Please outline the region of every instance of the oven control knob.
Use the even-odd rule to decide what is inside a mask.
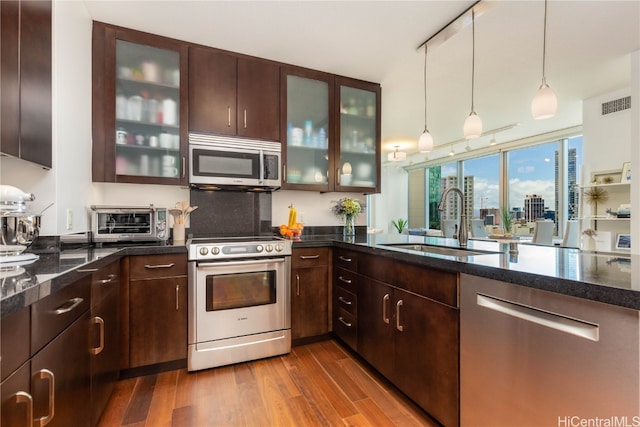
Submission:
[[[261,253],[264,249],[262,245],[257,245],[256,247],[256,251],[259,253]]]
[[[203,256],[206,256],[208,253],[209,252],[207,247],[201,247],[199,250],[199,254]]]
[[[266,246],[266,251],[269,252],[269,253],[273,251],[273,246],[269,244],[267,245]]]
[[[218,255],[220,253],[220,249],[217,247],[212,247],[211,252],[214,255]]]
[[[277,252],[282,252],[284,249],[284,245],[283,245],[279,243],[277,244],[276,244],[275,248]]]

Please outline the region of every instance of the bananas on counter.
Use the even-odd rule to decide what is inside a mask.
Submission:
[[[289,207],[289,214],[288,223],[280,225],[280,234],[285,237],[298,237],[302,234],[303,224],[298,222],[297,221],[297,211],[292,203]]]

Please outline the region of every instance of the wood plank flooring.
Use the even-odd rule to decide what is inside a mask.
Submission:
[[[97,427],[175,427],[242,426],[252,427],[293,426],[299,427],[314,426],[438,426],[431,419],[391,386],[334,341],[324,341],[293,348],[290,354],[246,363],[189,373],[184,369],[119,381]]]

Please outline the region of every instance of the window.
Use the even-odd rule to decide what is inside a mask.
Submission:
[[[576,186],[580,181],[579,173],[582,160],[582,135],[571,138],[506,150],[496,154],[485,155],[428,167],[424,171],[424,179],[410,180],[408,191],[426,191],[426,202],[423,198],[411,197],[409,211],[412,211],[412,199],[421,201],[421,210],[414,210],[416,215],[424,214],[429,228],[441,229],[441,219],[458,219],[460,206],[459,198],[451,196],[440,213],[437,208],[443,190],[452,185],[462,188],[465,193],[465,206],[467,210],[467,220],[483,218],[485,225],[497,225],[501,223],[500,207],[506,206],[514,219],[514,233],[531,236],[535,219],[550,219],[556,223],[555,231],[558,236],[562,235],[564,222],[577,216],[578,200]],[[418,190],[413,181],[422,182],[422,188]]]

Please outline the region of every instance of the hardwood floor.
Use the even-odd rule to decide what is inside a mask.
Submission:
[[[293,348],[288,355],[189,373],[184,369],[123,380],[118,383],[98,426],[103,427],[129,426],[136,427],[275,426],[432,426],[438,425],[385,381],[333,341],[324,341]]]

